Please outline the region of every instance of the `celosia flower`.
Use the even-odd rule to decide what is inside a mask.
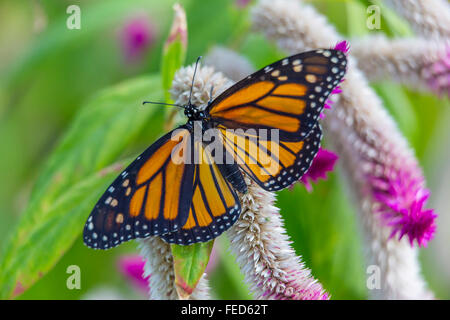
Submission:
[[[382,213],[383,218],[387,225],[392,227],[391,237],[397,236],[400,240],[404,235],[408,235],[411,246],[415,240],[419,246],[426,246],[427,242],[432,239],[435,231],[435,218],[437,217],[432,210],[423,208],[429,196],[429,191],[423,188],[423,179],[419,172],[415,177],[411,175],[411,169],[414,173],[415,168],[390,169],[386,167],[386,174],[380,178],[369,171],[368,178],[371,182],[373,197],[381,203],[378,211]],[[400,73],[406,79],[415,79],[426,62],[436,56],[440,47],[425,40],[398,40],[390,41],[383,37],[378,36],[362,41],[364,43],[356,46],[356,55],[362,51],[367,54],[359,57],[368,74],[372,76],[376,73],[368,70],[377,70],[376,74],[381,73],[383,68],[390,71],[394,77],[401,77]],[[450,51],[446,51],[445,58],[432,66],[439,65],[435,68],[436,74],[447,72],[450,81],[450,59],[446,60],[449,56]],[[349,48],[344,41],[335,46],[347,54]],[[305,181],[314,165],[315,159],[309,171],[302,177]],[[415,65],[417,70],[413,71]],[[449,87],[447,83],[447,92]]]
[[[406,169],[409,175],[414,178],[414,188],[397,194],[408,194],[412,191],[424,190],[423,175],[411,149],[375,93],[368,85],[363,75],[355,66],[355,61],[349,56],[349,66],[345,81],[342,85],[342,92],[336,105],[328,114],[325,120],[324,132],[338,152],[345,171],[351,179],[353,190],[359,202],[359,207],[368,240],[368,244],[370,264],[378,265],[381,270],[382,289],[378,291],[377,298],[392,299],[426,299],[432,297],[421,277],[416,248],[406,245],[404,239],[400,241],[391,237],[393,231],[398,230],[400,225],[390,224],[399,220],[386,220],[379,210],[387,204],[377,199],[378,186],[373,185],[376,179],[390,182],[386,174],[393,172],[398,173]],[[304,5],[297,1],[279,0],[261,0],[253,11],[253,24],[256,29],[265,33],[268,38],[274,39],[281,48],[291,53],[296,53],[312,48],[327,47],[341,37],[331,25],[312,6]],[[423,200],[413,202],[402,199],[401,203],[407,205],[407,209],[429,218],[431,214],[425,210],[416,210],[417,206],[423,205]],[[422,246],[430,237],[431,227],[420,236],[411,231],[406,233],[417,238]],[[416,222],[415,227],[404,225],[401,230],[420,230],[423,225],[418,219],[410,219],[402,223]]]
[[[228,78],[236,82],[245,78],[250,74],[254,72],[254,68],[250,62],[250,61],[234,51],[224,47],[216,46],[211,49],[203,61],[205,65],[209,65],[213,67],[218,72],[220,72]]]
[[[199,106],[199,108],[204,108],[211,99],[211,89],[213,87],[212,96],[215,97],[232,85],[233,82],[228,79],[221,73],[215,72],[214,67],[203,67],[199,64],[194,81],[194,88],[192,92],[192,101],[196,101],[195,105]],[[185,105],[189,102],[190,89],[194,73],[194,64],[177,71],[170,92],[177,105]]]
[[[135,62],[140,60],[151,45],[155,42],[156,34],[155,28],[152,24],[147,16],[141,15],[137,15],[127,20],[122,28],[120,32],[120,39],[123,52],[126,62]]]
[[[327,172],[333,171],[335,164],[338,160],[338,156],[334,153],[326,149],[320,148],[316,155],[316,156],[312,162],[311,166],[305,174],[300,178],[300,182],[301,182],[305,185],[306,189],[310,192],[312,191],[312,182],[316,182],[320,179],[326,179]]]

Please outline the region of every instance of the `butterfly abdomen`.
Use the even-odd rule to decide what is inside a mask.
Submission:
[[[246,193],[247,191],[247,186],[244,179],[243,175],[239,168],[239,166],[235,163],[231,164],[225,164],[219,165],[219,168],[222,174],[226,179],[235,189],[241,193]]]

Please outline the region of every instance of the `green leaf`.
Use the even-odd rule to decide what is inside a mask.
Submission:
[[[58,260],[70,247],[82,231],[85,220],[96,201],[121,168],[130,161],[123,162],[120,166],[111,166],[123,152],[137,137],[153,117],[158,107],[141,107],[141,103],[149,94],[153,97],[162,97],[159,77],[153,76],[130,80],[103,91],[87,103],[80,111],[62,140],[53,152],[43,169],[33,190],[29,203],[22,215],[18,224],[5,244],[0,259],[0,298],[9,298],[30,286],[53,267]],[[157,127],[156,123],[151,127]]]
[[[232,252],[231,253],[229,239],[225,237],[217,237],[215,244],[215,249],[218,257],[216,258],[219,262],[216,268],[210,273],[208,275],[209,284],[214,288],[216,292],[222,292],[221,298],[225,299],[240,300],[246,300],[253,299],[248,289],[248,284],[246,284],[244,275],[241,271],[235,256]]]
[[[45,217],[31,228],[22,223],[15,235],[8,243],[15,248],[14,254],[9,250],[3,263],[0,278],[2,285],[0,289],[1,298],[12,298],[20,294],[37,280],[47,273],[69,248],[82,230],[82,223],[86,219],[86,215],[92,208],[100,195],[99,191],[105,189],[114,177],[118,175],[125,162],[114,166],[109,169],[96,173],[73,186],[53,203],[48,206],[45,211]],[[22,222],[29,214],[25,213]]]
[[[191,295],[204,272],[208,264],[209,258],[214,244],[214,240],[204,243],[198,243],[186,246],[176,245],[171,245],[172,252],[174,260],[175,282],[178,294],[181,299],[187,299]]]
[[[360,3],[356,1],[346,1],[345,6],[347,13],[347,28],[349,35],[353,37],[366,35],[369,31],[366,24],[367,15],[366,12],[366,7]]]

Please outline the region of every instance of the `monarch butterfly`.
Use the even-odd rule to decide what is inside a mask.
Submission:
[[[321,49],[290,56],[267,66],[237,83],[222,93],[202,110],[190,102],[184,107],[188,122],[163,136],[147,149],[118,176],[99,200],[88,218],[84,228],[84,243],[89,247],[99,249],[112,248],[125,241],[157,235],[167,242],[185,245],[212,240],[231,227],[242,212],[238,194],[248,192],[243,176],[244,172],[263,189],[273,191],[283,189],[298,180],[308,169],[319,147],[322,133],[317,120],[323,109],[326,99],[343,78],[347,62],[345,54],[341,50]],[[194,138],[196,128],[202,133],[213,128],[220,137],[219,141],[224,150],[222,155]],[[273,139],[259,135],[260,130],[274,130],[278,138]],[[264,158],[277,161],[279,165],[269,169],[269,161],[260,161]],[[174,161],[173,156],[178,152],[183,161]],[[218,159],[231,158],[233,162],[221,163]],[[198,155],[202,161],[192,161]]]

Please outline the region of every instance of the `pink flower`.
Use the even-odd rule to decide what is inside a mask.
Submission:
[[[155,42],[156,34],[155,27],[151,23],[148,17],[144,15],[138,15],[127,20],[124,25],[120,33],[120,39],[123,52],[126,61],[130,62],[134,62],[139,61],[150,46]]]
[[[334,49],[342,52],[347,55],[349,51],[350,47],[349,43],[348,42],[344,40],[344,41],[339,42],[335,45]]]
[[[140,291],[145,293],[148,289],[148,281],[151,276],[145,277],[143,276],[144,272],[144,268],[145,262],[139,255],[127,255],[121,257],[118,262],[118,266],[119,270],[126,278],[132,285]]]
[[[368,84],[363,74],[356,65],[356,61],[349,58],[351,66],[348,70],[339,102],[325,120],[324,126],[330,141],[339,153],[343,168],[349,180],[351,189],[355,196],[367,240],[368,261],[380,267],[381,290],[369,290],[371,296],[380,299],[431,299],[434,295],[428,290],[420,272],[420,266],[417,259],[417,250],[404,242],[388,238],[392,231],[391,226],[380,225],[381,214],[376,210],[386,204],[376,200],[373,193],[372,178],[382,179],[386,189],[389,183],[385,177],[388,172],[406,171],[419,179],[421,189],[425,183],[423,175],[412,150],[374,91]],[[324,47],[340,38],[334,27],[327,23],[326,18],[319,14],[312,5],[302,5],[302,1],[276,0],[260,0],[252,13],[254,29],[264,33],[268,39],[276,41],[279,47],[289,53],[299,52],[306,48]],[[415,1],[400,1],[407,3]],[[415,205],[420,204],[416,200]]]
[[[299,181],[303,183],[308,191],[311,192],[312,190],[312,186],[311,182],[316,182],[320,179],[327,180],[327,175],[326,177],[327,172],[333,171],[335,164],[339,157],[334,153],[326,149],[320,148],[309,169],[300,179]]]
[[[422,187],[423,183],[416,178],[412,178],[407,172],[403,171],[396,176],[391,173],[386,175],[388,180],[382,180],[378,178],[373,178],[373,193],[374,197],[381,205],[378,210],[381,214],[385,223],[392,227],[391,237],[398,236],[400,240],[404,235],[408,236],[411,247],[415,239],[419,246],[426,246],[428,241],[432,240],[436,228],[435,221],[437,216],[432,209],[425,209],[424,207],[430,195],[429,190]]]

